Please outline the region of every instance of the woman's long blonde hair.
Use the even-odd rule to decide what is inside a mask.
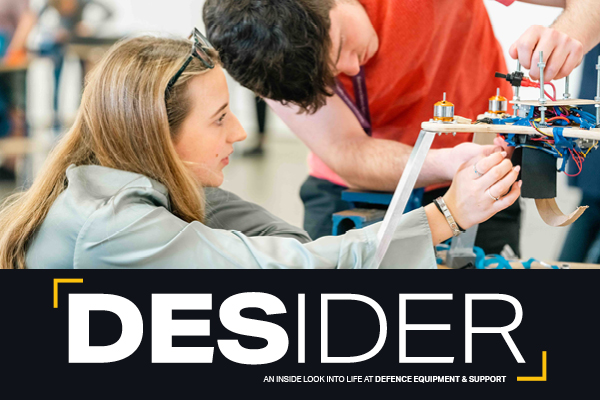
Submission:
[[[52,151],[30,189],[7,199],[0,213],[0,269],[24,269],[28,244],[56,199],[67,186],[66,170],[69,165],[98,165],[141,174],[161,182],[169,191],[172,214],[188,222],[204,219],[204,198],[201,186],[178,156],[173,143],[182,122],[189,112],[190,104],[187,94],[187,83],[192,77],[206,72],[206,67],[195,57],[165,97],[165,91],[168,83],[192,52],[191,41],[152,37],[138,37],[121,42],[113,47],[88,77],[77,117],[73,126]],[[217,53],[211,53],[211,57],[217,62]]]

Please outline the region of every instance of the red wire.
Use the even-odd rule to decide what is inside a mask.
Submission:
[[[561,116],[555,116],[557,117],[553,117],[546,120],[548,122],[549,122],[560,119],[564,120],[570,123],[570,120],[568,118]]]
[[[576,163],[579,168],[582,169],[582,162],[580,158],[579,154],[574,151],[570,149],[569,149],[571,152],[573,158],[576,159]]]
[[[546,91],[544,90],[545,95],[551,99],[552,101],[556,101],[556,98],[552,96]],[[539,88],[539,85],[538,86]]]
[[[540,88],[540,84],[538,83],[532,82],[531,80],[527,79],[523,79],[521,85],[521,86],[528,87]],[[549,82],[544,84],[546,85],[551,85],[554,91],[554,96],[552,96],[547,92],[544,89],[544,92],[551,100],[556,101],[556,89],[553,83]]]
[[[579,175],[582,171],[582,162],[579,154],[570,149],[568,149],[579,170],[576,174],[569,174],[565,172],[566,175],[570,177],[575,177]]]
[[[555,101],[556,101],[556,89],[553,83],[552,82],[548,82],[544,84],[546,85],[550,85],[553,89],[554,97],[550,97]]]

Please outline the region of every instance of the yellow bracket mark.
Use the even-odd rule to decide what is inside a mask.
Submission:
[[[83,279],[54,279],[54,308],[58,308],[58,283],[83,283]]]
[[[517,381],[547,381],[547,352],[543,350],[542,355],[542,376],[536,377],[517,377]]]

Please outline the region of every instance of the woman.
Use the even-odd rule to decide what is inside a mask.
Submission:
[[[229,162],[233,143],[244,139],[246,135],[235,116],[230,113],[226,80],[215,52],[198,43],[193,47],[189,41],[147,37],[126,40],[113,48],[89,77],[75,124],[52,152],[41,173],[28,191],[11,199],[0,215],[0,265],[5,268],[367,268],[373,262],[378,224],[337,237],[327,237],[305,245],[293,239],[274,237],[248,237],[236,231],[210,229],[202,223],[205,213],[202,187],[217,186],[223,182],[223,169]],[[512,204],[519,196],[518,172],[502,152],[463,166],[444,199],[459,225],[466,229]],[[434,245],[453,236],[444,215],[431,204],[404,216],[381,267],[435,268]],[[490,196],[509,192],[501,199],[495,202]]]

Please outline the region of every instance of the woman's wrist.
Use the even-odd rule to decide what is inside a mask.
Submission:
[[[468,229],[473,225],[468,222],[463,214],[458,212],[458,208],[452,196],[448,196],[448,193],[447,193],[442,197],[448,209],[452,215],[456,223],[463,231]]]
[[[445,202],[445,200],[441,197],[437,197],[433,202],[441,213],[444,215],[454,234],[454,236],[458,236],[460,234],[466,232],[455,220],[453,216]]]
[[[452,237],[453,237],[453,233],[446,219],[443,214],[439,211],[434,203],[431,203],[424,207],[425,212],[427,217],[432,237],[433,244],[436,245]]]

